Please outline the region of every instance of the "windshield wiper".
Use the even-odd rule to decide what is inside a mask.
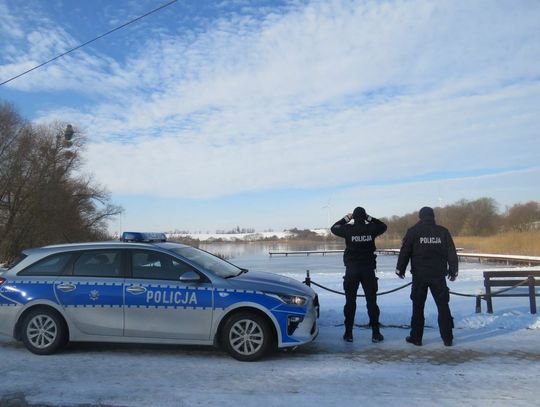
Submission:
[[[227,278],[226,279],[240,276],[240,275],[248,272],[250,270],[243,268],[239,268],[240,270],[238,274],[233,275],[229,275],[223,278]]]

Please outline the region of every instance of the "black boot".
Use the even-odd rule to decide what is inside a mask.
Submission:
[[[380,332],[379,326],[378,325],[372,327],[372,342],[375,343],[382,342],[384,339],[384,337]]]
[[[352,327],[347,327],[346,325],[345,330],[345,332],[343,336],[343,339],[347,342],[353,342],[353,340]]]
[[[417,346],[422,346],[422,340],[417,339],[412,337],[413,336],[407,336],[406,338],[406,342],[410,343]]]

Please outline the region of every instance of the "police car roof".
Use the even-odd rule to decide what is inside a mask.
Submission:
[[[33,263],[53,254],[86,250],[104,250],[152,248],[173,254],[173,249],[191,246],[178,243],[169,242],[165,243],[145,243],[123,242],[115,240],[116,241],[107,241],[80,243],[60,244],[28,249],[22,251],[22,260],[11,268],[6,273],[16,274],[22,269]]]
[[[91,249],[103,249],[107,248],[111,249],[126,248],[131,248],[150,247],[155,248],[156,246],[166,250],[170,250],[174,248],[187,247],[187,245],[179,243],[169,242],[150,243],[144,242],[124,242],[115,240],[113,241],[101,241],[97,242],[75,243],[62,244],[43,246],[43,247],[27,249],[22,252],[28,255],[39,252],[48,251],[52,253],[62,251],[82,250]]]

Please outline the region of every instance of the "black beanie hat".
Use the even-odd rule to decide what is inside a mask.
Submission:
[[[421,220],[430,219],[434,219],[435,217],[434,210],[430,207],[424,207],[420,209],[419,213],[419,217]]]
[[[356,207],[353,212],[353,219],[358,220],[363,220],[367,219],[367,215],[365,209],[361,207]]]

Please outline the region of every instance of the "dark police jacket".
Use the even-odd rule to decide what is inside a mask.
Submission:
[[[376,237],[383,234],[387,230],[387,225],[374,217],[367,223],[360,221],[350,224],[348,218],[344,217],[335,223],[331,228],[331,232],[335,235],[344,238],[346,243],[346,248],[344,252],[344,264],[346,266],[352,263],[376,268],[376,256],[374,252],[376,250],[375,241]]]
[[[448,230],[441,226],[437,225],[433,219],[423,219],[409,229],[404,237],[397,264],[397,270],[404,274],[410,258],[411,261],[411,272],[415,278],[434,277],[450,275],[451,276],[456,276],[458,272],[458,259],[454,243]]]

